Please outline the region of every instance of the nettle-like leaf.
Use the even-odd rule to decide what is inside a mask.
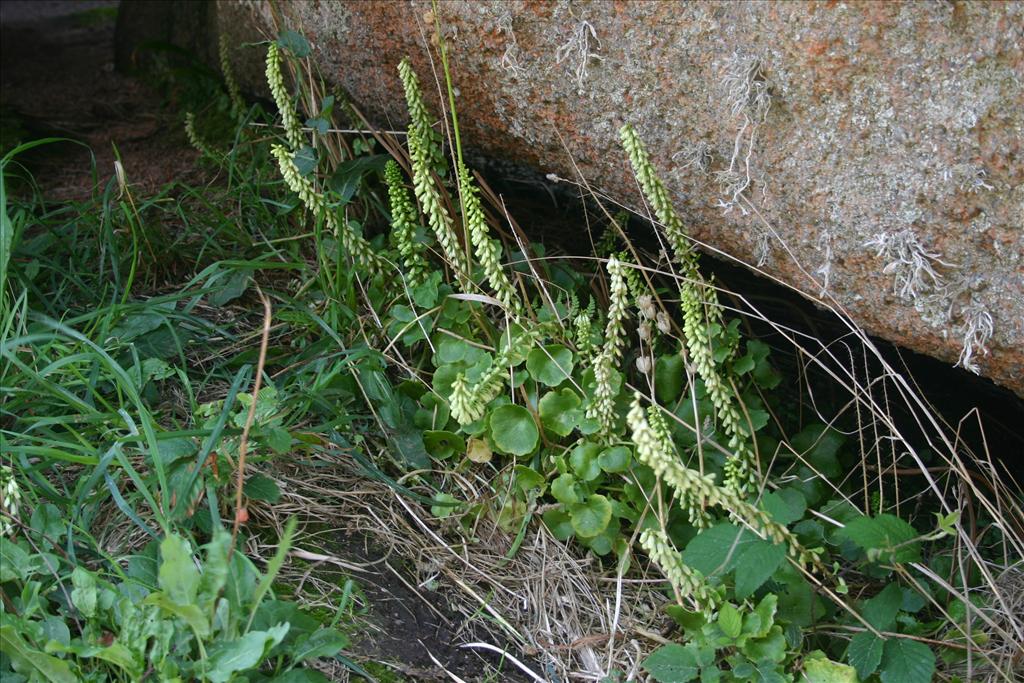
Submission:
[[[865,679],[876,671],[881,662],[885,641],[870,631],[866,631],[857,634],[852,638],[847,650],[846,659],[856,670],[859,677]]]
[[[261,473],[256,473],[245,482],[243,489],[245,496],[251,499],[273,503],[277,503],[282,493],[274,480]]]
[[[553,344],[531,350],[527,356],[526,365],[528,371],[533,378],[542,384],[553,387],[557,386],[573,374],[574,363],[573,354],[571,350],[561,345]]]
[[[803,663],[803,673],[799,683],[858,683],[858,675],[853,667],[832,661],[821,650],[815,650],[805,657]]]
[[[900,610],[902,602],[902,592],[898,584],[890,583],[879,593],[865,602],[861,610],[861,614],[872,627],[879,630],[890,630],[895,624],[897,615]]]
[[[539,430],[533,417],[527,409],[521,406],[509,404],[498,407],[491,413],[489,421],[491,436],[496,447],[503,452],[520,456],[529,454],[536,448],[539,438]]]
[[[701,572],[706,577],[721,576],[734,567],[736,555],[757,538],[753,534],[727,522],[723,522],[701,532],[689,542],[683,552],[683,559],[685,563]]]
[[[785,526],[801,519],[806,511],[807,503],[805,496],[798,490],[791,488],[784,488],[776,492],[772,492],[765,495],[762,500],[762,506],[772,517],[775,522]]]
[[[730,523],[724,522],[700,533],[688,543],[683,553],[683,561],[709,578],[735,571],[736,579],[736,596],[741,599],[750,595],[768,579],[784,561],[786,549],[781,545],[776,545]]]
[[[687,683],[698,677],[700,670],[699,661],[693,645],[684,646],[674,643],[670,643],[662,646],[653,652],[644,660],[642,665],[658,683]]]
[[[681,606],[675,604],[671,604],[664,608],[665,612],[683,629],[684,633],[697,633],[707,622],[707,617],[701,612],[688,610]]]
[[[746,547],[742,553],[738,555],[735,564],[735,594],[738,599],[743,599],[749,596],[769,579],[786,557],[786,547],[780,544],[774,544],[761,539],[757,539]]]
[[[935,655],[928,646],[923,643],[903,638],[891,638],[885,642],[880,675],[882,683],[930,683],[935,669]]]
[[[742,649],[744,655],[753,661],[779,663],[785,660],[787,652],[787,642],[781,626],[774,625],[769,628],[768,633],[759,638],[753,638],[744,643]]]
[[[779,670],[779,666],[776,662],[768,661],[739,661],[737,656],[729,658],[732,668],[733,680],[749,681],[751,683],[789,683],[793,679]]]
[[[890,563],[914,562],[920,560],[920,544],[916,541],[918,534],[912,526],[902,519],[890,514],[882,514],[874,518],[859,517],[848,522],[840,534],[867,552],[869,559]]]
[[[292,159],[294,164],[300,175],[304,176],[308,176],[317,168],[319,161],[318,153],[316,149],[309,145],[305,145],[295,152]]]
[[[781,381],[782,377],[780,373],[774,369],[768,359],[770,351],[770,347],[766,344],[758,340],[749,340],[746,344],[747,354],[754,359],[755,365],[752,374],[755,382],[763,389],[771,389],[777,386]]]
[[[285,454],[290,450],[292,443],[292,436],[287,430],[279,427],[271,427],[263,430],[260,436],[260,443],[267,445],[275,454]]]
[[[842,475],[842,468],[838,459],[838,452],[847,438],[839,432],[820,423],[810,425],[804,429],[792,439],[791,445],[800,455],[800,461],[805,462],[817,472],[831,479]]]
[[[742,616],[736,607],[729,603],[724,603],[721,607],[718,615],[717,624],[724,634],[730,638],[735,639],[740,636],[742,629]]]
[[[302,34],[290,29],[281,32],[278,37],[277,42],[280,47],[287,50],[296,57],[301,58],[307,57],[311,52],[311,48],[307,39]]]
[[[570,388],[563,389],[546,393],[539,401],[538,411],[543,425],[547,429],[560,436],[568,436],[578,425],[583,415],[580,409],[582,401],[578,394]]]
[[[570,506],[569,511],[573,528],[579,537],[593,537],[599,535],[607,528],[612,516],[612,506],[606,497],[600,494],[590,494],[584,502]]]
[[[774,618],[777,611],[778,601],[778,596],[770,593],[763,597],[754,610],[746,615],[744,619],[743,632],[757,638],[761,638],[767,635],[774,624]]]

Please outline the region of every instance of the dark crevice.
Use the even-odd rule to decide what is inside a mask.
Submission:
[[[1024,423],[1024,399],[989,380],[932,357],[904,348],[878,337],[869,337],[887,363],[902,373],[949,426],[951,436],[959,429],[961,453],[989,454],[1018,482],[1024,482],[1024,433],[1018,427]],[[519,165],[475,159],[492,189],[503,198],[509,213],[529,236],[568,256],[590,256],[591,237],[586,234],[588,224],[596,242],[615,207],[600,208],[592,198],[582,200],[580,188],[570,183],[549,181],[543,176]],[[706,255],[701,258],[702,269],[727,290],[738,293],[764,316],[780,326],[812,337],[840,357],[848,355],[848,366],[857,368],[857,376],[862,383],[879,375],[882,365],[851,336],[848,328],[833,314],[787,288],[734,263]],[[822,369],[813,364],[799,361],[791,343],[770,325],[748,314],[744,318],[748,333],[773,347],[772,361],[785,376],[805,380],[801,398],[807,400],[807,386],[825,415],[849,401],[849,393]],[[890,390],[888,406],[901,432],[914,444],[925,444],[925,436],[898,396]],[[659,247],[650,223],[633,214],[627,227],[631,239],[644,250],[655,253]],[[730,305],[745,308],[738,300]],[[876,400],[885,399],[878,390]]]

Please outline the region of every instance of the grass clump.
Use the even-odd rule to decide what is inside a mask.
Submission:
[[[313,289],[316,276],[296,247],[282,184],[266,178],[267,152],[245,129],[239,142],[226,153],[207,151],[207,156],[225,167],[233,180],[203,188],[172,184],[152,197],[138,198],[126,175],[111,180],[82,201],[51,204],[38,191],[18,157],[36,145],[68,143],[47,139],[13,148],[0,161],[3,253],[0,263],[0,439],[3,443],[0,507],[0,677],[14,681],[143,680],[326,680],[319,668],[363,670],[344,657],[352,625],[342,619],[349,596],[334,596],[334,610],[319,620],[288,594],[278,578],[297,532],[294,518],[281,531],[259,519],[282,494],[266,465],[278,455],[310,449],[309,423],[323,413],[322,430],[351,419],[330,387],[310,401],[303,372],[253,381],[284,338],[294,344],[293,359],[311,352],[328,374],[330,362],[346,362],[327,350],[321,317],[303,303],[282,303],[281,282]],[[242,304],[262,273],[280,314],[294,322],[274,335]],[[197,122],[219,116],[216,110],[185,118],[189,134],[195,137]],[[272,555],[257,553],[257,543],[271,542]],[[243,527],[237,536],[229,532],[235,520]],[[243,124],[263,116],[253,109]]]

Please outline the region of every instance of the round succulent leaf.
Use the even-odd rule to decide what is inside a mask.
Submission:
[[[426,430],[443,430],[447,424],[450,416],[450,410],[447,401],[432,393],[428,393],[419,398],[419,407],[416,411],[413,418],[414,423],[418,428]]]
[[[555,508],[545,511],[542,516],[544,522],[555,538],[563,541],[572,537],[575,534],[569,514],[564,510]]]
[[[596,386],[596,379],[592,368],[588,368],[583,371],[581,378],[583,387],[586,389],[587,396],[593,396]],[[608,378],[611,389],[612,395],[616,396],[620,393],[624,380],[624,375],[616,370],[612,370]]]
[[[473,462],[478,463],[486,463],[490,461],[492,457],[492,450],[486,439],[476,438],[469,438],[466,451],[467,458]]]
[[[588,441],[584,441],[575,447],[571,452],[569,462],[574,472],[584,481],[591,481],[597,478],[601,472],[601,468],[599,462],[599,456],[601,449],[599,445]]]
[[[466,451],[466,442],[462,437],[452,432],[440,430],[428,430],[423,433],[423,439],[424,445],[428,453],[433,457],[442,460],[450,458],[457,453],[461,453]]]
[[[447,295],[442,306],[441,319],[449,323],[456,325],[467,322],[472,315],[476,302],[459,299]]]
[[[579,497],[576,490],[576,478],[570,473],[563,473],[552,482],[551,487],[551,493],[556,500],[565,505],[573,505],[579,501]]]
[[[525,407],[510,404],[501,406],[492,411],[489,421],[492,439],[497,449],[505,453],[516,455],[526,455],[532,452],[536,448],[539,438],[539,431],[533,416]]]
[[[449,516],[455,511],[459,504],[459,500],[447,493],[439,492],[434,495],[433,499],[434,503],[431,507],[431,514],[438,518],[444,518]]]
[[[513,469],[515,476],[515,480],[516,486],[524,492],[537,489],[542,489],[545,483],[545,478],[543,475],[532,468],[524,465],[516,465]]]
[[[433,345],[435,351],[433,361],[435,365],[452,364],[459,363],[463,361],[470,346],[466,341],[462,339],[443,332],[439,332],[434,336]]]
[[[626,499],[610,498],[613,509],[613,514],[616,518],[629,520],[634,523],[638,521],[640,514],[634,507],[632,507]]]
[[[493,364],[493,360],[489,354],[482,353],[474,363],[468,365],[465,370],[466,379],[472,384],[478,382],[485,372],[489,370]]]
[[[510,343],[512,344],[511,351],[508,355],[509,359],[509,365],[513,367],[517,366],[525,361],[531,348],[523,345],[520,338],[526,332],[526,328],[522,325],[518,323],[511,323],[506,329],[501,332],[499,347],[499,354],[510,348]]]
[[[584,435],[590,435],[598,432],[601,427],[600,422],[595,418],[589,418],[584,416],[580,421],[579,425],[580,432]]]
[[[575,429],[582,417],[582,412],[580,408],[582,401],[578,394],[570,388],[564,388],[560,390],[548,392],[539,401],[539,415],[545,428],[560,436],[567,436]]]
[[[671,405],[680,397],[686,376],[684,360],[680,354],[677,353],[658,357],[655,363],[655,390],[658,401],[664,405]]]
[[[603,471],[610,473],[619,473],[627,471],[631,462],[632,458],[631,450],[627,447],[623,446],[615,446],[604,449],[598,456],[598,464]]]
[[[453,364],[447,364],[436,367],[432,380],[432,387],[440,396],[449,396],[452,392],[452,386],[459,374],[463,373],[464,369],[462,366]]]
[[[612,539],[603,533],[596,536],[580,540],[595,554],[602,557],[610,553],[612,548]]]
[[[621,530],[618,522],[613,518],[606,528],[601,532],[595,536],[591,537],[579,538],[580,542],[587,547],[595,554],[602,557],[608,555],[614,547],[617,540],[621,539]]]
[[[578,536],[585,538],[596,536],[606,529],[611,519],[612,513],[611,505],[605,496],[598,494],[592,494],[583,502],[570,506],[569,511],[573,528]]]
[[[572,375],[574,364],[573,355],[571,350],[561,345],[553,344],[531,350],[527,357],[526,366],[531,376],[539,382],[548,386],[556,386]]]

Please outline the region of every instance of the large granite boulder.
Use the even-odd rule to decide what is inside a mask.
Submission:
[[[643,207],[618,142],[618,127],[630,121],[647,142],[697,240],[789,284],[810,298],[834,300],[867,330],[901,345],[967,367],[1024,395],[1024,4],[1007,2],[680,2],[572,1],[546,2],[449,0],[437,5],[450,53],[464,140],[489,157],[526,163],[545,173],[574,178],[574,164],[589,182],[629,206]],[[220,2],[201,11],[236,46],[292,27],[310,38],[322,75],[344,88],[376,124],[394,126],[407,120],[395,65],[407,54],[428,85],[434,79],[427,48],[433,28],[430,2]],[[259,61],[240,59],[240,68],[257,84]]]

